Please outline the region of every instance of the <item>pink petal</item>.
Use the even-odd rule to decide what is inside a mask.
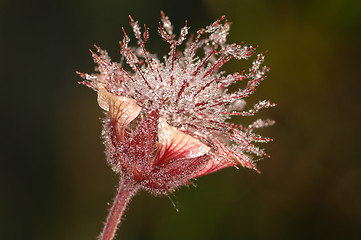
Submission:
[[[159,142],[157,156],[155,160],[155,164],[158,165],[179,159],[188,158],[193,158],[201,156],[209,152],[210,148],[197,139],[185,133],[180,131],[174,127],[169,125],[163,117],[159,118],[158,134],[158,138]]]
[[[202,168],[192,176],[192,178],[196,178],[202,176],[207,175],[211,173],[215,172],[227,167],[234,166],[230,161],[218,159],[212,157]]]

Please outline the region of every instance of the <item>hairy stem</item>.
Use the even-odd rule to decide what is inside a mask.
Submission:
[[[116,195],[114,199],[104,226],[102,233],[99,235],[98,240],[111,240],[114,238],[117,228],[117,227],[120,222],[125,209],[130,200],[140,188],[134,184],[134,183],[121,177],[120,180]]]

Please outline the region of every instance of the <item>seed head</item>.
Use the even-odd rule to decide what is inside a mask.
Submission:
[[[253,143],[257,142],[267,142],[272,139],[262,137],[254,133],[254,129],[265,127],[274,124],[271,120],[258,120],[246,127],[233,124],[229,121],[232,116],[252,116],[261,109],[275,106],[268,101],[261,101],[248,111],[243,111],[245,104],[244,98],[252,94],[257,86],[264,78],[269,69],[263,65],[264,54],[258,54],[249,70],[226,75],[220,68],[231,59],[248,60],[255,52],[255,47],[242,44],[227,44],[226,39],[231,25],[223,17],[192,35],[185,41],[188,34],[187,21],[176,38],[171,22],[162,12],[159,34],[170,46],[170,52],[162,61],[146,50],[145,45],[150,33],[145,25],[143,32],[137,22],[130,17],[130,22],[138,43],[137,47],[129,47],[130,39],[124,31],[124,39],[120,42],[122,59],[120,63],[112,62],[106,51],[96,47],[98,54],[91,51],[93,57],[98,66],[98,74],[79,74],[85,79],[82,83],[98,92],[98,105],[106,112],[103,134],[107,160],[114,171],[143,188],[157,194],[169,192],[182,185],[190,183],[191,179],[217,171],[226,167],[239,165],[257,170],[255,166],[257,159],[267,155]],[[226,88],[240,81],[246,81],[245,87],[229,93]],[[123,66],[124,61],[132,70],[126,70]],[[184,44],[183,52],[177,48]]]

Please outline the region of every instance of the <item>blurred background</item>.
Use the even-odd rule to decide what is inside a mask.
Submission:
[[[169,16],[177,32],[187,19],[193,33],[224,15],[233,23],[228,41],[259,45],[258,52],[269,50],[264,64],[272,68],[267,78],[247,101],[253,103],[260,99],[269,99],[278,104],[276,108],[261,111],[256,117],[276,119],[277,125],[259,132],[275,140],[263,147],[272,157],[257,163],[262,175],[248,169],[228,169],[197,179],[194,186],[184,187],[169,197],[154,197],[143,191],[133,199],[118,233],[117,239],[138,240],[187,239],[206,240],[231,239],[361,239],[361,160],[360,156],[361,86],[360,46],[361,40],[361,1],[342,0],[291,1],[281,0],[190,0],[176,1],[156,0],[152,1],[94,0],[13,1],[1,0],[0,5],[0,38],[2,129],[0,180],[0,239],[57,240],[63,239],[70,240],[94,239],[100,231],[115,189],[117,178],[106,164],[100,134],[103,114],[96,102],[96,93],[76,82],[81,80],[74,71],[93,73],[94,65],[88,50],[96,44],[107,50],[114,60],[120,60],[118,41],[122,38],[121,26],[131,35],[128,14],[150,28],[151,38],[147,45],[149,50],[163,56],[169,48],[156,33],[161,9]],[[241,71],[246,63],[234,61],[224,67],[227,72]]]

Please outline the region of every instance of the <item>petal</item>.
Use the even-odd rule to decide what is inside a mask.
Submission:
[[[157,156],[155,160],[155,164],[158,165],[172,161],[184,158],[193,158],[204,155],[210,151],[210,147],[207,146],[197,139],[185,133],[180,131],[176,128],[167,124],[166,119],[162,117],[159,119],[158,134],[158,138],[159,142]]]
[[[207,175],[211,173],[215,172],[227,167],[234,166],[230,161],[223,160],[211,157],[209,160],[197,173],[196,171],[192,177],[192,178],[196,178],[202,176]]]
[[[123,139],[125,128],[128,124],[138,116],[141,110],[141,106],[137,105],[135,100],[121,96],[117,96],[113,94],[108,92],[105,88],[103,84],[98,84],[98,103],[100,107],[104,110],[109,112],[112,121],[118,137],[120,141]]]

